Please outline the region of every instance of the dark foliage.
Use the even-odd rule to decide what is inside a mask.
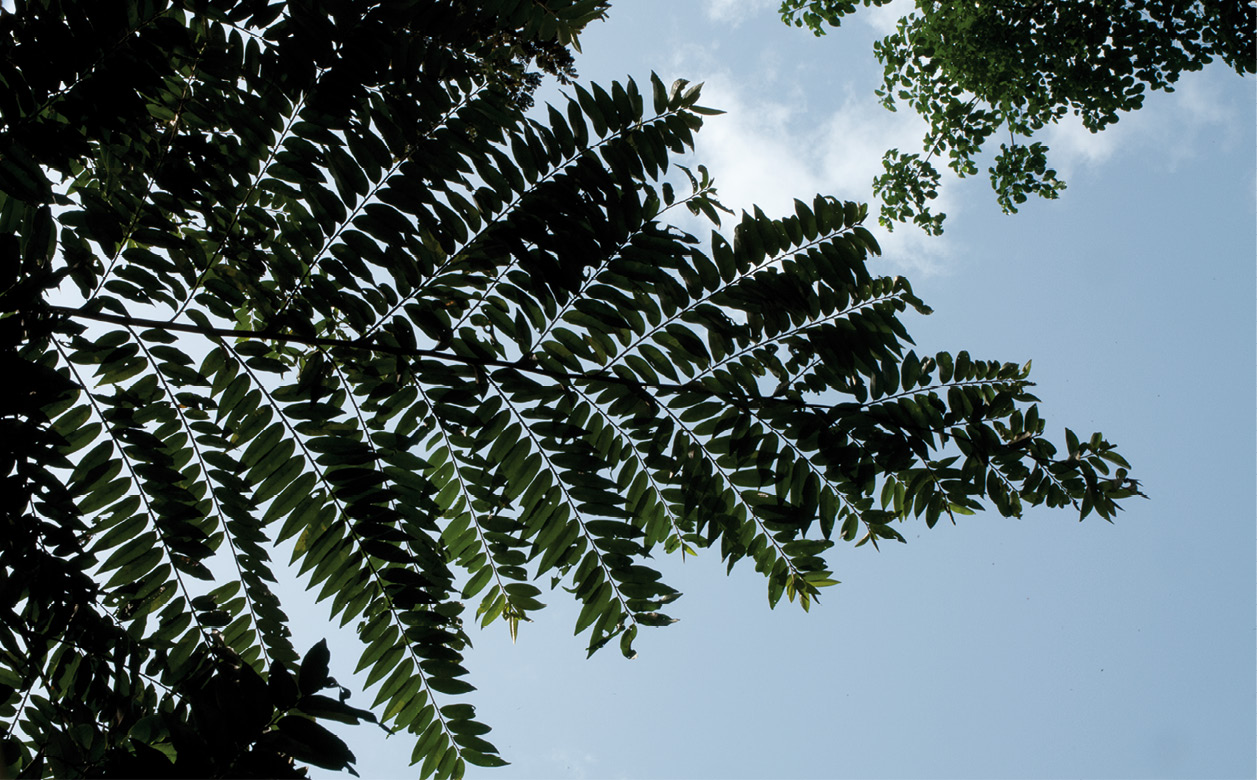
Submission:
[[[781,220],[755,212],[734,217],[731,235],[693,236],[668,220],[679,211],[719,226],[722,213],[705,170],[672,166],[711,111],[687,83],[580,87],[541,120],[526,118],[529,58],[559,75],[571,72],[563,51],[602,9],[601,2],[265,0],[31,0],[0,16],[0,358],[10,380],[1,387],[0,704],[5,772],[31,776],[291,776],[304,764],[349,769],[354,757],[319,721],[368,722],[410,735],[423,776],[503,763],[464,696],[473,690],[461,661],[469,623],[505,622],[513,634],[541,604],[540,577],[577,598],[590,653],[614,641],[628,657],[639,628],[672,622],[661,610],[679,595],[649,565],[651,552],[717,551],[730,565],[747,558],[767,579],[770,598],[811,602],[833,579],[822,554],[838,541],[903,540],[895,524],[919,516],[929,525],[989,505],[1007,516],[1039,503],[1110,517],[1134,488],[1122,459],[1101,436],[1049,443],[1023,367],[950,355],[917,356],[899,315],[925,309],[904,279],[873,276],[864,207],[819,196]],[[274,588],[278,544],[340,625],[355,627],[372,705],[358,710],[329,674],[325,644],[299,657]]]
[[[1217,58],[1241,75],[1257,71],[1257,3],[1247,0],[996,0],[980,2],[942,2],[918,0],[915,10],[900,20],[897,30],[873,47],[885,70],[879,96],[889,110],[904,102],[930,123],[920,154],[891,149],[884,158],[885,173],[874,181],[875,193],[883,200],[882,223],[889,228],[898,222],[912,222],[933,233],[940,233],[944,215],[929,210],[941,178],[931,159],[946,154],[949,167],[962,177],[978,173],[977,156],[1004,136],[988,172],[1000,206],[1010,214],[1032,194],[1054,200],[1066,186],[1048,165],[1046,144],[1032,139],[1037,132],[1073,113],[1094,133],[1118,121],[1121,114],[1141,108],[1148,89],[1172,91],[1181,74],[1198,70]],[[780,8],[784,21],[821,33],[858,9],[856,0],[783,0]],[[864,7],[885,5],[890,0],[859,0]]]

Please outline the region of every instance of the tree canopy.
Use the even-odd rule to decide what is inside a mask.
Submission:
[[[572,86],[565,100],[528,115],[536,68],[571,78],[567,49],[606,6],[597,0],[385,1],[317,0],[20,0],[0,17],[0,357],[11,376],[0,395],[3,532],[0,536],[0,705],[5,773],[36,776],[298,776],[301,765],[352,769],[353,753],[319,721],[366,722],[408,735],[423,776],[503,763],[476,716],[463,655],[471,625],[504,624],[513,636],[543,604],[540,583],[582,605],[576,625],[592,653],[612,643],[630,658],[640,629],[672,623],[663,609],[680,595],[651,565],[652,553],[713,554],[763,573],[771,605],[785,598],[807,609],[835,578],[823,554],[837,543],[904,541],[897,525],[917,517],[928,526],[988,507],[1010,517],[1035,504],[1113,519],[1119,501],[1138,492],[1125,461],[1100,434],[1050,441],[1025,366],[951,353],[917,355],[902,315],[929,310],[903,278],[874,275],[867,262],[879,251],[862,206],[819,194],[781,218],[723,210],[707,170],[677,166],[710,110],[687,82]],[[370,703],[355,702],[329,674],[326,643],[299,654],[273,583],[282,550],[335,621],[357,632]],[[711,225],[704,236],[677,227],[680,212]]]
[[[979,154],[995,152],[987,171],[1001,209],[1011,214],[1032,195],[1054,200],[1066,186],[1047,162],[1048,147],[1034,136],[1072,113],[1094,134],[1117,122],[1122,113],[1140,109],[1149,89],[1171,91],[1182,73],[1199,70],[1216,58],[1241,75],[1257,71],[1257,6],[1248,0],[1204,0],[1186,3],[1157,0],[997,0],[980,3],[954,3],[917,0],[914,10],[900,20],[894,32],[873,46],[885,72],[877,95],[890,111],[904,102],[929,123],[920,153],[890,149],[883,158],[884,173],[874,180],[874,192],[882,200],[881,223],[888,228],[909,221],[932,233],[940,233],[945,215],[931,211],[941,176],[932,159],[946,155],[948,167],[961,176],[977,175]],[[782,0],[782,20],[821,35],[858,9],[855,0]],[[885,5],[891,0],[861,0],[864,7]]]

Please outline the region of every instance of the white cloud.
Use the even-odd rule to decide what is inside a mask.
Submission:
[[[715,179],[721,202],[738,212],[758,204],[770,217],[793,213],[795,197],[808,204],[816,194],[832,195],[840,199],[871,203],[873,178],[881,171],[881,157],[888,148],[917,149],[925,129],[921,120],[909,112],[891,113],[881,108],[871,96],[846,95],[826,112],[813,112],[789,90],[757,89],[736,83],[722,71],[707,76],[701,103],[725,110],[727,114],[709,118],[696,138],[696,158],[709,169]],[[872,203],[867,225],[878,237],[891,270],[933,274],[944,270],[952,249],[946,238],[930,237],[914,227],[902,226],[889,235],[876,225],[877,205]],[[950,212],[958,207],[944,186],[935,207]]]
[[[1047,131],[1043,139],[1051,149],[1049,159],[1067,181],[1071,176],[1097,168],[1114,159],[1133,154],[1140,155],[1147,163],[1170,171],[1199,154],[1203,143],[1234,143],[1238,122],[1237,107],[1223,100],[1219,79],[1235,77],[1224,69],[1216,68],[1210,72],[1185,74],[1181,79],[1174,93],[1154,92],[1147,97],[1143,109],[1121,116],[1118,122],[1099,133],[1092,133],[1083,127],[1079,119],[1072,115]]]
[[[882,245],[885,271],[917,276],[950,272],[960,260],[960,248],[949,234],[934,238],[911,226],[900,226],[888,234],[876,224],[878,204],[872,202],[871,180],[882,171],[881,157],[888,148],[919,152],[927,126],[912,111],[886,112],[870,94],[849,90],[836,96],[809,95],[788,58],[781,63],[774,52],[751,54],[758,61],[748,77],[735,78],[717,46],[691,46],[677,53],[673,68],[705,83],[702,104],[726,110],[727,114],[709,118],[696,138],[696,160],[707,166],[716,181],[721,202],[737,211],[758,205],[772,217],[792,213],[794,197],[808,202],[818,193],[871,204],[868,225]],[[1048,129],[1041,137],[1052,148],[1048,159],[1066,181],[1134,153],[1169,171],[1196,155],[1204,142],[1227,143],[1241,120],[1239,107],[1225,103],[1219,79],[1234,77],[1220,68],[1205,74],[1185,74],[1175,94],[1151,94],[1142,110],[1127,115],[1103,133],[1091,134],[1074,119]],[[994,200],[984,173],[962,182],[937,159],[944,180],[932,208],[954,220],[962,214],[967,197],[980,199],[987,205]],[[874,10],[884,13],[883,26],[905,12],[896,3]]]
[[[894,0],[886,5],[860,9],[855,16],[862,20],[877,33],[883,37],[894,32],[900,19],[912,12],[915,6],[914,0]]]
[[[1103,162],[1109,158],[1118,147],[1118,141],[1121,136],[1127,135],[1130,125],[1121,123],[1102,133],[1093,133],[1084,127],[1080,119],[1071,115],[1049,129],[1044,140],[1052,150],[1051,161],[1066,177],[1079,167],[1092,166]]]
[[[775,8],[779,5],[778,0],[704,0],[704,10],[709,19],[731,24],[736,26],[746,19],[766,9]]]

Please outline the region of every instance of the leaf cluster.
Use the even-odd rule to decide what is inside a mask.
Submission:
[[[976,157],[998,140],[1000,146],[988,171],[1000,207],[1011,214],[1032,195],[1053,199],[1066,187],[1047,162],[1045,144],[1031,140],[1039,131],[1073,113],[1093,134],[1116,122],[1123,113],[1140,109],[1148,89],[1170,91],[1183,73],[1199,70],[1216,57],[1242,76],[1257,70],[1257,9],[1247,0],[1171,3],[1148,0],[1003,0],[979,3],[943,3],[921,0],[873,50],[885,69],[879,96],[888,110],[904,102],[930,124],[920,153],[886,152],[883,174],[874,180],[875,194],[884,201],[880,221],[889,229],[897,222],[912,222],[931,233],[940,233],[944,215],[932,212],[928,203],[936,197],[939,174],[931,159],[947,154],[947,165],[961,177],[978,173]],[[784,21],[820,34],[857,8],[847,0],[783,0],[780,9]],[[885,4],[885,0],[864,0],[864,6]]]
[[[367,3],[120,0],[93,4],[26,2],[0,18],[7,100],[0,103],[0,358],[30,380],[2,391],[4,511],[0,548],[0,704],[6,772],[47,775],[154,774],[292,775],[301,763],[348,769],[354,757],[318,721],[373,722],[408,736],[423,777],[504,763],[475,714],[464,658],[470,624],[505,623],[513,638],[543,605],[541,583],[575,598],[590,654],[613,642],[630,658],[640,629],[674,623],[664,609],[679,597],[652,560],[657,553],[718,554],[731,566],[746,559],[766,577],[770,604],[797,599],[806,610],[835,578],[824,554],[838,542],[903,541],[897,524],[923,515],[927,525],[989,505],[1007,516],[1039,503],[1113,518],[1118,501],[1137,492],[1123,459],[1101,435],[1048,442],[1024,367],[945,353],[917,356],[900,315],[928,311],[903,278],[873,275],[866,261],[878,251],[862,206],[819,195],[783,218],[724,210],[706,169],[676,166],[711,110],[688,82],[574,86],[560,103],[525,116],[518,79],[490,63],[569,45],[604,6],[589,0]],[[353,708],[328,673],[325,644],[299,657],[274,582],[281,550],[334,621],[356,632],[370,708]],[[677,224],[707,224],[702,237]]]

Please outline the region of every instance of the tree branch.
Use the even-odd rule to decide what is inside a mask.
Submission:
[[[427,358],[455,362],[475,367],[508,369],[544,377],[562,382],[593,382],[617,385],[642,390],[653,390],[661,393],[704,392],[737,404],[763,406],[774,403],[822,411],[831,410],[832,404],[814,404],[795,399],[774,397],[764,398],[737,395],[711,388],[699,382],[679,383],[647,383],[608,373],[571,373],[545,368],[523,359],[513,361],[486,357],[476,357],[431,349],[409,348],[361,339],[351,340],[299,335],[291,333],[226,328],[179,323],[50,305],[49,311],[65,316],[132,327],[144,327],[213,337],[264,340],[326,348],[354,349],[411,358]]]

